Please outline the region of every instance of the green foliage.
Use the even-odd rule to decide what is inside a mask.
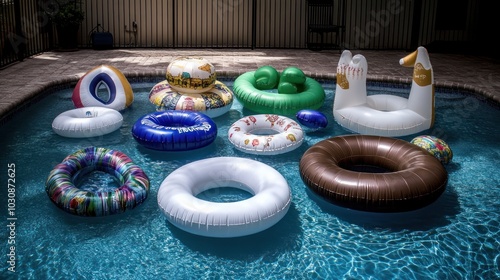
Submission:
[[[54,0],[53,14],[52,12],[50,16],[53,22],[58,25],[79,25],[83,21],[84,17],[84,13],[81,9],[81,1],[75,0],[59,0],[61,1]]]

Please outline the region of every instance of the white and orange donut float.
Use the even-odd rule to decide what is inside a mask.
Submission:
[[[91,70],[81,77],[74,89],[72,99],[76,108],[95,106],[100,107],[104,107],[120,111],[131,105],[134,99],[132,88],[125,76],[115,67],[107,65],[101,65]],[[104,85],[107,90],[107,98],[100,97],[98,93],[99,88]]]

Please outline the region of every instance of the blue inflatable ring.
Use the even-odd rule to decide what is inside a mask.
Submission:
[[[137,142],[147,148],[156,150],[167,151],[183,151],[196,149],[204,147],[210,144],[216,139],[217,133],[217,128],[215,123],[211,118],[204,114],[192,111],[167,110],[148,114],[143,116],[136,122],[132,128],[132,135]]]

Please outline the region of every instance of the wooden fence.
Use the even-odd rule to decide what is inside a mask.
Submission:
[[[91,48],[90,33],[98,24],[114,35],[114,48],[307,48],[307,0],[82,0],[82,7],[85,17],[78,34],[80,48]],[[480,4],[485,1],[477,0],[351,0],[345,2],[345,33],[341,43],[342,47],[352,49],[411,49],[417,46],[439,41],[454,42],[472,42],[477,39]],[[56,0],[0,0],[0,67],[25,57],[57,47],[58,41],[54,26],[48,18],[47,11]],[[324,40],[334,42],[336,34],[329,34]],[[313,40],[320,40],[317,35]]]

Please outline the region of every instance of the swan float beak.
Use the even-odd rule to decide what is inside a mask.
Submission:
[[[416,61],[418,53],[418,50],[415,51],[408,55],[403,58],[401,58],[399,62],[400,64],[401,65],[407,67],[413,67]]]

